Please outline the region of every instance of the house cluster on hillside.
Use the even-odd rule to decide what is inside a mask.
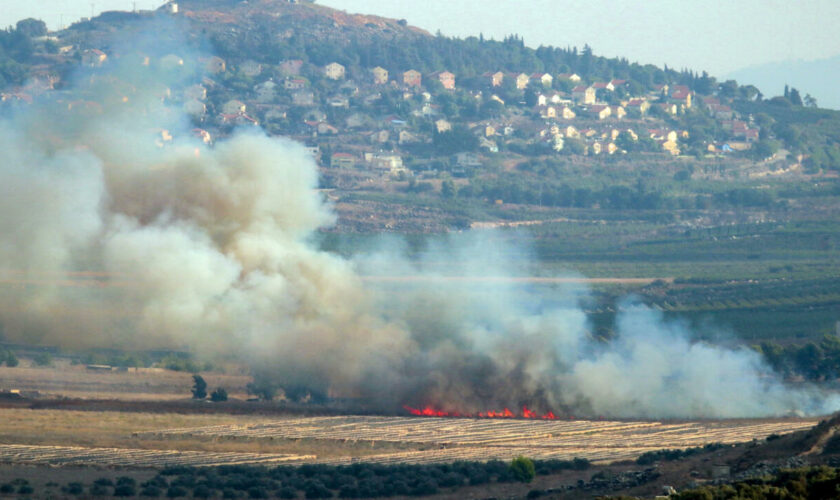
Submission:
[[[170,71],[192,71],[206,75],[199,83],[176,89],[158,88],[155,93],[170,105],[178,105],[196,124],[195,136],[206,142],[213,136],[229,133],[234,127],[262,126],[270,133],[291,136],[309,144],[324,166],[400,175],[419,169],[417,157],[436,158],[453,168],[474,167],[478,160],[508,151],[519,154],[564,154],[609,155],[625,152],[641,140],[649,150],[679,156],[689,132],[669,127],[667,118],[686,114],[700,103],[730,136],[726,143],[707,143],[707,152],[718,153],[747,148],[759,138],[759,129],[716,96],[697,96],[688,86],[660,84],[644,90],[621,79],[588,82],[578,74],[488,72],[459,84],[455,74],[445,70],[425,74],[410,67],[394,73],[380,66],[352,71],[336,61],[318,67],[295,58],[268,65],[251,60],[229,62],[216,56],[190,61],[174,53],[155,58],[136,53],[110,55],[98,49],[79,50],[62,46],[61,52],[75,57],[94,76],[106,74],[109,64],[152,66]],[[35,78],[28,86],[0,96],[4,103],[30,103],[32,93],[53,90],[57,81]],[[475,139],[469,157],[454,157],[448,149],[439,149],[440,137],[465,131]],[[409,155],[412,163],[403,161]]]

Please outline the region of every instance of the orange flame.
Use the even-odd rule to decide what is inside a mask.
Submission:
[[[427,417],[445,417],[468,418],[504,418],[508,419],[519,418],[532,419],[555,420],[560,418],[551,411],[541,415],[523,405],[522,414],[517,414],[505,407],[502,411],[493,411],[479,412],[475,414],[455,411],[448,411],[436,409],[430,406],[427,406],[421,409],[411,407],[406,405],[402,407],[412,415]]]

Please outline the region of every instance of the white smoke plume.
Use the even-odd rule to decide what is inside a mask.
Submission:
[[[316,190],[318,172],[314,161],[301,145],[254,131],[241,131],[211,147],[192,137],[186,119],[160,99],[159,88],[169,85],[150,69],[136,68],[83,77],[75,89],[44,99],[41,104],[0,121],[0,320],[6,340],[77,347],[164,348],[188,349],[198,355],[242,362],[292,395],[301,391],[362,399],[380,410],[393,411],[405,404],[468,412],[528,405],[542,411],[552,410],[618,417],[751,417],[787,414],[793,410],[822,415],[840,408],[840,401],[814,388],[789,389],[750,351],[693,343],[687,330],[642,307],[628,305],[617,321],[617,339],[606,344],[592,340],[582,306],[586,291],[492,279],[529,275],[528,258],[490,233],[460,236],[429,250],[419,259],[407,259],[398,245],[350,260],[319,250],[312,242],[315,232],[334,223],[334,214]]]

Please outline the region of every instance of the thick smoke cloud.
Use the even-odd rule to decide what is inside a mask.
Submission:
[[[113,72],[82,76],[73,90],[46,97],[32,108],[0,121],[0,280],[0,319],[7,340],[77,347],[183,348],[210,359],[227,359],[250,365],[261,378],[284,388],[289,395],[307,393],[356,398],[389,412],[406,404],[466,412],[519,407],[623,417],[728,417],[782,415],[795,410],[823,414],[840,408],[840,401],[815,389],[788,389],[752,352],[690,342],[690,334],[679,324],[667,323],[653,311],[629,303],[617,321],[618,338],[607,344],[593,340],[581,303],[587,291],[570,287],[555,288],[500,278],[530,275],[527,249],[513,248],[491,233],[464,234],[432,247],[420,257],[409,259],[397,241],[383,241],[380,250],[348,260],[319,250],[312,242],[315,232],[334,223],[334,214],[317,191],[317,165],[301,145],[254,131],[241,131],[211,147],[192,137],[187,120],[161,97],[161,89],[186,84],[179,75],[153,68],[115,64]]]

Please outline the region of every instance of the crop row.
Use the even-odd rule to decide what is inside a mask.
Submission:
[[[46,464],[51,465],[101,465],[135,467],[159,467],[179,465],[196,467],[203,466],[246,464],[295,464],[315,460],[315,455],[296,455],[214,452],[134,449],[20,445],[5,444],[0,446],[0,463]]]
[[[320,440],[432,444],[444,447],[459,446],[551,448],[623,448],[690,447],[712,442],[735,443],[811,427],[815,421],[798,420],[790,421],[711,423],[678,423],[595,421],[539,421],[492,419],[427,419],[392,417],[321,417],[315,418],[286,419],[257,425],[230,425],[184,429],[174,429],[145,434],[157,437],[188,437],[203,436],[260,439],[315,439]]]

